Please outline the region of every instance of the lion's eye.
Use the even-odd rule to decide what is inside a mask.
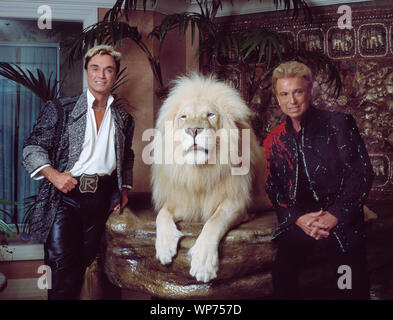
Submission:
[[[180,115],[180,119],[184,120],[188,117],[186,115],[182,115],[181,117]]]
[[[215,114],[213,113],[208,113],[207,116],[209,118],[214,118],[215,116]]]

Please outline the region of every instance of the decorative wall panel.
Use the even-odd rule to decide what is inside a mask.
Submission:
[[[294,47],[314,50],[324,53],[334,60],[339,68],[343,86],[340,96],[335,99],[332,89],[326,81],[323,72],[317,75],[313,90],[315,107],[334,111],[339,111],[352,114],[356,120],[361,134],[365,141],[376,176],[369,199],[378,200],[393,200],[393,37],[393,6],[370,7],[366,8],[352,5],[352,29],[340,29],[337,22],[340,16],[337,12],[338,6],[331,6],[314,12],[312,28],[301,20],[295,20],[281,12],[244,16],[237,18],[217,20],[219,28],[227,30],[234,33],[255,27],[262,27],[282,33]],[[260,84],[257,92],[251,102],[251,108],[258,113],[253,125],[261,141],[283,120],[283,116],[271,92],[268,79]],[[253,66],[237,63],[235,59],[213,59],[202,64],[202,68],[215,72],[225,79],[230,79],[234,86],[240,90],[246,99],[249,95],[250,81],[253,72],[259,73],[267,71],[264,63]]]

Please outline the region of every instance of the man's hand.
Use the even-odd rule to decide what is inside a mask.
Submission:
[[[321,217],[327,213],[325,211],[319,210],[321,211],[308,213],[301,216],[297,219],[296,224],[298,226],[308,235],[312,237],[317,240],[326,238],[331,234],[327,231],[329,230],[326,221],[320,221]]]
[[[115,210],[119,210],[123,208],[127,205],[128,201],[128,189],[126,188],[122,188],[121,197],[121,204],[119,201],[118,205],[117,203],[113,209],[115,212]]]
[[[74,189],[78,182],[75,178],[73,178],[70,172],[64,172],[62,173],[50,166],[42,169],[40,172],[43,176],[47,179],[59,190],[64,193],[67,193],[73,189]]]
[[[339,220],[333,215],[329,212],[327,211],[323,211],[322,210],[323,214],[318,216],[318,220],[316,221],[327,227],[327,231],[330,231],[331,230],[338,224]],[[314,224],[311,225],[314,226]]]

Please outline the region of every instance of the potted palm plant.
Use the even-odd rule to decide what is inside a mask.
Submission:
[[[167,15],[159,25],[155,26],[149,35],[149,39],[154,38],[160,43],[156,54],[150,51],[137,27],[129,25],[131,14],[137,7],[138,0],[116,0],[115,4],[105,15],[102,21],[92,25],[85,29],[75,40],[69,51],[70,60],[81,57],[94,43],[102,43],[120,46],[123,39],[130,39],[142,50],[149,62],[153,74],[158,83],[158,89],[156,93],[159,98],[164,98],[167,87],[163,80],[161,65],[161,50],[168,33],[173,30],[178,30],[179,37],[183,37],[190,28],[193,40],[195,36],[199,36],[199,54],[202,60],[210,61],[219,55],[229,57],[235,55],[238,62],[249,69],[246,85],[246,101],[251,103],[257,90],[270,74],[276,65],[282,61],[297,58],[317,68],[327,70],[328,80],[335,86],[337,95],[341,87],[341,81],[337,70],[333,62],[326,56],[322,54],[293,49],[285,37],[276,32],[270,31],[264,28],[256,28],[239,33],[224,32],[219,30],[215,20],[217,13],[223,6],[223,0],[195,0],[200,12],[186,12]],[[293,19],[298,19],[300,11],[304,13],[306,20],[311,23],[312,17],[310,9],[304,0],[264,0],[273,1],[277,9],[283,4],[286,11],[293,9]],[[263,62],[267,64],[266,73],[256,74],[256,65]],[[143,8],[146,9],[147,0],[142,0]],[[155,4],[158,0],[150,0],[151,4]],[[125,18],[126,22],[120,20]]]
[[[11,219],[11,224],[7,223],[4,219],[0,219],[0,243],[7,252],[12,252],[7,250],[6,245],[8,244],[8,240],[11,238],[15,239],[17,236],[20,241],[24,242],[28,242],[30,238],[29,232],[30,224],[31,211],[33,207],[36,200],[36,196],[34,195],[24,199],[23,203],[1,199],[0,200],[0,205],[7,206],[14,206],[12,207],[21,206],[24,210],[24,214],[22,220],[19,224],[16,216],[17,213],[12,214],[11,212],[0,208],[0,213],[7,217]]]

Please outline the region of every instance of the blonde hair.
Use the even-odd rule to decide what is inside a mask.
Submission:
[[[302,63],[295,61],[289,61],[279,65],[273,72],[272,81],[272,86],[273,94],[277,95],[276,94],[276,86],[277,80],[281,78],[294,77],[301,77],[305,79],[308,84],[309,88],[312,88],[313,80],[313,76],[311,71],[309,67]]]
[[[85,55],[85,62],[84,67],[87,71],[87,68],[88,64],[92,57],[99,54],[100,55],[109,55],[114,59],[116,66],[116,71],[118,72],[120,68],[120,63],[121,53],[115,50],[112,46],[106,45],[98,45],[89,49]]]

